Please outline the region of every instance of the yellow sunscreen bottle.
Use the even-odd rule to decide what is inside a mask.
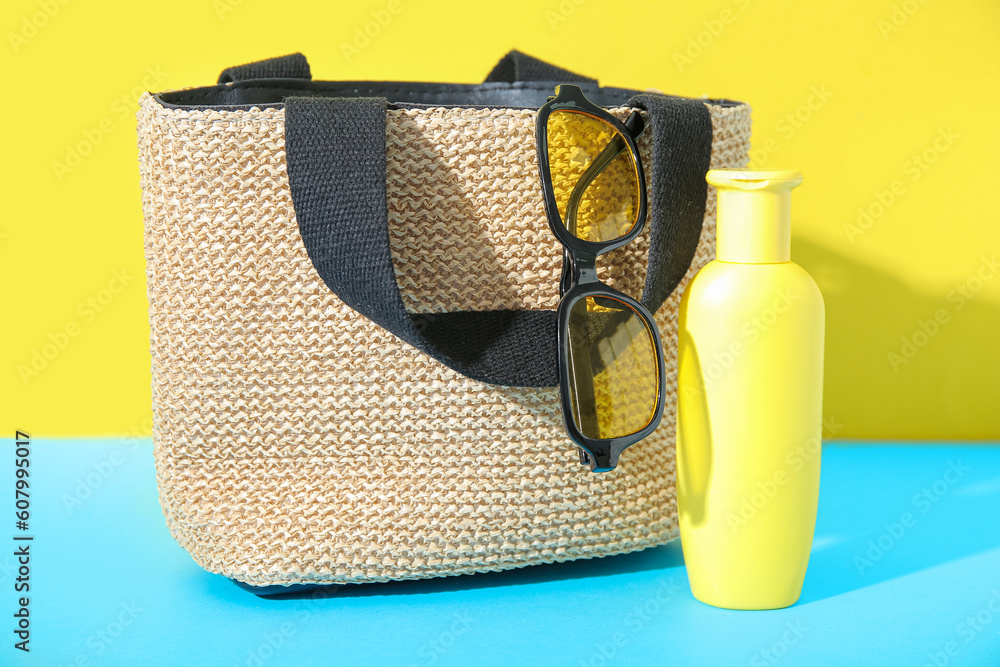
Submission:
[[[677,454],[678,509],[682,547],[693,596],[709,605],[734,609],[776,609],[794,604],[800,596],[814,533],[819,489],[825,313],[822,295],[813,279],[790,259],[790,191],[803,181],[800,171],[710,170],[706,180],[718,190],[717,257],[690,281],[680,305]]]

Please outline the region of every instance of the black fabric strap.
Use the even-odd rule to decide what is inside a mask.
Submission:
[[[217,82],[221,84],[252,79],[275,78],[284,78],[311,79],[310,67],[304,55],[301,52],[253,62],[228,68],[221,73]]]
[[[486,382],[517,386],[552,386],[557,383],[554,357],[555,311],[504,311],[411,315],[405,308],[397,287],[390,249],[385,191],[385,134],[386,102],[385,98],[289,98],[285,101],[286,158],[291,192],[303,242],[318,273],[343,302],[407,342],[468,377]]]
[[[712,125],[711,116],[705,104],[699,100],[655,94],[642,94],[631,99],[628,105],[648,112],[647,130],[652,132],[652,165],[645,165],[649,208],[647,222],[650,226],[650,245],[646,278],[641,302],[654,314],[682,280],[691,264],[700,239],[707,197],[707,184],[705,176],[709,168],[712,148]]]
[[[557,67],[516,50],[512,50],[502,58],[486,77],[485,82],[519,82],[540,81],[583,82],[597,84],[596,80]]]
[[[558,385],[556,310],[515,310],[411,314],[406,310],[397,286],[390,247],[385,190],[385,130],[387,99],[380,97],[288,97],[284,99],[286,156],[291,192],[302,237],[313,264],[330,289],[349,306],[412,345],[464,375],[488,383],[512,386],[544,387]],[[632,105],[647,111],[653,138],[652,165],[646,165],[651,241],[643,303],[654,312],[673,291],[690,265],[701,232],[707,189],[704,179],[711,153],[712,133],[710,114],[702,101],[643,93],[632,98]],[[545,74],[541,66],[533,63],[533,77]],[[562,80],[552,79],[546,84],[551,90]]]

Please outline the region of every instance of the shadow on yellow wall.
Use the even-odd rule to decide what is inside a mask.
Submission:
[[[1000,319],[1000,305],[981,299],[982,283],[979,274],[986,276],[1000,270],[994,263],[1000,256],[993,255],[969,268],[969,277],[937,296],[914,289],[899,278],[818,243],[797,237],[793,239],[792,257],[814,277],[824,293],[828,324],[825,361],[824,436],[834,438],[936,439],[965,438],[997,438],[998,431],[994,419],[1000,409],[1000,376],[990,370],[1000,368],[1000,347],[997,343]],[[970,424],[970,415],[979,419]]]

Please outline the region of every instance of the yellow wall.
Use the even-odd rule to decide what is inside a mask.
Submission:
[[[25,428],[34,435],[112,434],[149,431],[150,378],[134,113],[139,92],[210,84],[224,66],[300,50],[310,58],[315,78],[479,81],[508,49],[516,48],[613,85],[657,88],[674,94],[722,96],[749,101],[754,108],[754,163],[801,168],[807,181],[794,195],[794,258],[812,273],[825,293],[828,312],[825,412],[828,436],[870,438],[999,438],[1000,434],[1000,283],[994,258],[1000,259],[1000,193],[994,167],[1000,149],[1000,4],[991,0],[851,0],[843,3],[764,0],[611,3],[599,0],[482,3],[394,0],[389,21],[366,44],[352,45],[360,28],[390,6],[389,0],[313,4],[259,0],[180,0],[158,3],[69,0],[6,0],[3,4],[3,201],[0,240],[3,324],[0,387],[1,429]],[[79,161],[66,154],[79,144]]]

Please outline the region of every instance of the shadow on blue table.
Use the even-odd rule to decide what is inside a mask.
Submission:
[[[461,591],[466,590],[542,584],[549,582],[605,577],[615,575],[664,570],[684,567],[683,557],[679,539],[669,544],[629,554],[531,566],[505,571],[427,579],[364,584],[312,586],[283,586],[253,587],[233,582],[241,588],[269,600],[321,599],[325,597],[348,597],[418,595]],[[205,575],[218,580],[216,575]]]
[[[922,446],[837,444],[825,446],[820,508],[810,563],[799,606],[835,597],[999,547],[1000,531],[983,529],[986,521],[997,515],[1000,495],[1000,479],[990,445],[938,447]],[[240,587],[273,601],[335,597],[410,596],[502,587],[535,585],[558,581],[594,579],[594,586],[602,585],[599,579],[619,575],[676,571],[685,566],[679,540],[667,545],[635,553],[609,557],[540,565],[500,572],[420,580],[351,585]],[[212,585],[230,585],[224,578],[206,574]],[[860,453],[865,460],[865,466],[848,466]]]
[[[821,502],[809,568],[799,606],[835,597],[942,565],[1000,547],[1000,532],[995,528],[1000,509],[1000,473],[995,445],[984,444],[941,446],[913,443],[905,445],[839,444],[823,447],[824,467],[821,483]],[[844,466],[855,459],[863,459],[865,465]]]

